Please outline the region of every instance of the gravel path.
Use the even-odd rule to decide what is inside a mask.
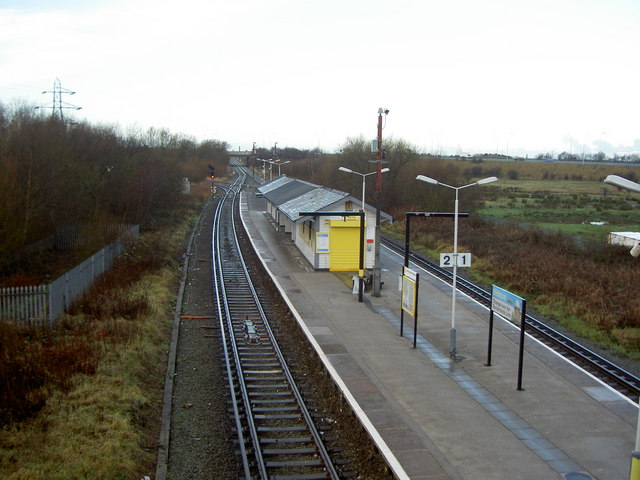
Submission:
[[[235,434],[228,410],[228,388],[221,364],[221,357],[217,338],[209,338],[204,335],[217,335],[218,329],[204,329],[200,326],[217,326],[211,271],[211,238],[212,220],[217,198],[207,205],[195,232],[190,256],[182,306],[182,316],[210,317],[208,318],[182,318],[180,324],[176,359],[176,375],[174,380],[169,454],[168,479],[188,479],[192,480],[207,479],[238,479],[241,475],[233,442]]]

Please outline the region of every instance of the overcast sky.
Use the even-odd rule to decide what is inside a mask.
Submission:
[[[141,128],[158,127],[204,139],[211,138],[228,142],[234,150],[273,145],[336,151],[349,137],[375,138],[378,107],[389,109],[383,136],[404,139],[423,151],[525,154],[544,152],[640,151],[640,1],[634,0],[59,0],[0,0],[0,101],[10,105],[17,99],[43,106],[51,106],[53,83],[59,77],[63,88],[77,92],[62,99],[83,109],[67,115],[94,123]]]

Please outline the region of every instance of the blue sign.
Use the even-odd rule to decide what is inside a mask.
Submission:
[[[516,295],[495,285],[492,285],[492,301],[491,308],[493,311],[506,319],[516,323],[521,321],[523,309],[524,299]]]

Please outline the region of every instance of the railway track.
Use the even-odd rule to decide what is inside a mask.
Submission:
[[[242,172],[235,184],[229,187],[215,211],[212,242],[214,287],[217,302],[222,340],[235,424],[238,436],[238,447],[245,479],[302,480],[343,478],[335,465],[340,462],[333,459],[323,442],[323,431],[318,429],[278,345],[264,309],[252,283],[240,249],[234,226],[238,194],[246,176]]]
[[[640,379],[617,365],[576,342],[527,313],[526,318],[526,326],[527,332],[560,354],[572,361],[633,401],[637,403],[640,395]],[[451,272],[417,254],[409,252],[409,261],[451,285],[453,277]],[[458,290],[473,298],[480,303],[488,307],[491,305],[491,293],[457,275],[456,282]],[[383,238],[381,244],[404,257],[404,246],[397,243],[387,238]]]

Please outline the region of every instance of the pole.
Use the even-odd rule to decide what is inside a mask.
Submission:
[[[518,371],[517,390],[524,390],[522,387],[523,365],[524,345],[525,338],[526,314],[526,302],[527,301],[523,300],[522,305],[521,320],[520,339],[519,352]]]
[[[404,266],[408,268],[409,264],[410,238],[410,221],[411,215],[406,211],[405,218],[405,245]],[[401,308],[400,315],[400,336],[403,337],[404,315],[404,310],[405,309]],[[404,268],[401,273],[404,277]]]
[[[418,308],[418,304],[419,282],[419,277],[420,277],[419,273],[416,273],[415,294],[415,300],[414,323],[414,330],[413,347],[415,350],[417,343],[417,326]]]
[[[406,212],[405,217],[405,241],[404,264],[405,267],[409,267],[410,242],[410,220],[411,216],[410,212]]]
[[[364,213],[365,209],[365,188],[366,184],[365,180],[366,178],[366,174],[363,174],[362,177],[362,210]]]
[[[489,325],[488,343],[487,358],[487,362],[484,364],[487,366],[491,366],[492,348],[493,327],[494,321],[494,313],[493,309],[490,310]]]
[[[377,160],[376,204],[376,217],[375,232],[374,247],[375,251],[374,260],[373,285],[373,296],[380,297],[381,283],[380,260],[380,234],[381,212],[381,170],[383,150],[382,147],[382,116],[383,110],[381,107],[378,111],[377,138],[378,145]]]
[[[364,250],[365,228],[365,214],[363,210],[360,214],[360,237],[359,260],[359,302],[362,303],[363,301],[363,282],[364,260]]]
[[[635,445],[634,451],[632,453],[632,457],[630,473],[630,480],[640,480],[640,407],[639,409],[636,434]]]
[[[459,188],[455,189],[456,194],[455,198],[454,221],[454,250],[453,254],[454,260],[452,287],[452,299],[451,318],[450,341],[450,356],[452,359],[456,359],[456,337],[455,318],[456,296],[457,267],[458,257],[458,203],[459,205],[458,198]]]

